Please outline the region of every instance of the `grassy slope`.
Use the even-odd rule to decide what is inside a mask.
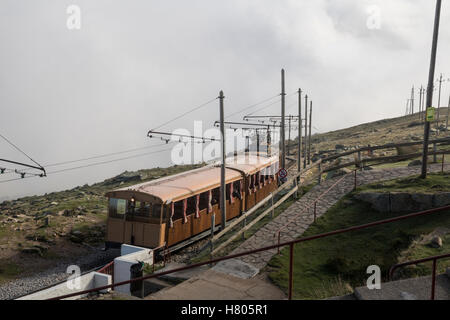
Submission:
[[[417,244],[414,240],[422,235],[427,234],[439,227],[450,226],[450,211],[403,221],[312,241],[296,245],[295,249],[294,274],[294,297],[298,299],[317,299],[348,293],[347,283],[354,287],[363,285],[367,278],[366,271],[367,267],[374,264],[380,266],[385,278],[390,267],[399,261],[403,261],[448,252],[448,244],[439,249],[430,248],[425,243]],[[353,199],[352,193],[340,201],[305,232],[304,236],[309,236],[325,232],[384,219],[394,216],[376,212],[367,204]],[[270,278],[284,290],[287,290],[289,255],[287,247],[280,256],[275,256],[269,264]],[[407,178],[399,182],[386,182],[391,191],[402,190],[402,186],[407,183]],[[450,179],[435,175],[431,180],[445,182],[443,189],[450,190]],[[426,274],[429,270],[429,266],[423,266],[415,269],[414,274]],[[439,266],[441,271],[449,263],[443,263]],[[422,185],[418,184],[420,190]]]

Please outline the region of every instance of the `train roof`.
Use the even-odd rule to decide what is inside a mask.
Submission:
[[[216,188],[220,186],[220,165],[209,165],[198,169],[191,170],[174,175],[119,189],[106,193],[107,197],[128,199],[134,196],[139,196],[144,201],[164,203],[168,203],[172,201],[176,201]],[[278,157],[267,157],[254,155],[250,154],[248,157],[242,156],[227,158],[226,162],[227,164],[225,172],[226,182],[229,183],[235,181],[240,180],[243,174],[248,175],[253,174],[270,165],[278,161]]]

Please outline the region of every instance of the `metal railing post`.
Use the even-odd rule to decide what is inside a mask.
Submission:
[[[288,296],[288,300],[292,300],[293,282],[293,261],[294,253],[293,248],[294,250],[294,245],[292,242],[290,245],[289,268],[289,277]]]
[[[432,285],[431,300],[435,300],[435,294],[436,276],[436,269],[437,259],[433,259],[433,263],[432,280]]]
[[[271,196],[271,209],[272,207],[271,214],[271,218],[275,217],[274,216],[274,195],[272,191]]]
[[[278,256],[280,253],[280,245],[279,247],[280,243],[280,239],[281,231],[279,231],[278,234],[278,246],[277,250],[278,252]]]
[[[317,202],[318,201],[314,202],[314,222],[316,222],[316,214]]]

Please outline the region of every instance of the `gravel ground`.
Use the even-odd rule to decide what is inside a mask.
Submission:
[[[66,261],[59,261],[57,265],[53,268],[30,276],[15,280],[10,281],[0,286],[0,300],[4,300],[13,299],[56,284],[64,280],[70,275],[66,273],[66,268],[70,265],[79,265],[82,273],[104,265],[110,262],[116,257],[120,255],[120,249],[110,249],[103,252],[100,247],[98,248],[93,248],[91,252],[81,257],[74,261],[64,260]]]

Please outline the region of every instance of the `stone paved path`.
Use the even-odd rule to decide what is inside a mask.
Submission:
[[[260,229],[231,253],[234,254],[275,244],[278,240],[278,236],[274,236],[280,228],[285,227],[281,233],[281,242],[289,241],[297,238],[302,235],[313,221],[313,201],[343,176],[341,176],[325,181],[323,181],[321,185],[317,185],[287,209]],[[414,167],[404,167],[378,170],[360,171],[357,174],[357,185],[359,186],[375,182],[420,174],[421,170],[420,166]],[[322,215],[339,200],[344,196],[352,191],[354,187],[354,173],[349,173],[340,184],[333,189],[317,203],[317,218]],[[272,250],[245,256],[239,259],[254,266],[259,269],[263,268],[277,251],[277,249]],[[431,164],[428,170],[430,172],[440,172],[442,164]],[[450,164],[445,166],[446,171],[450,169]],[[307,206],[311,206],[310,210],[303,210]]]

